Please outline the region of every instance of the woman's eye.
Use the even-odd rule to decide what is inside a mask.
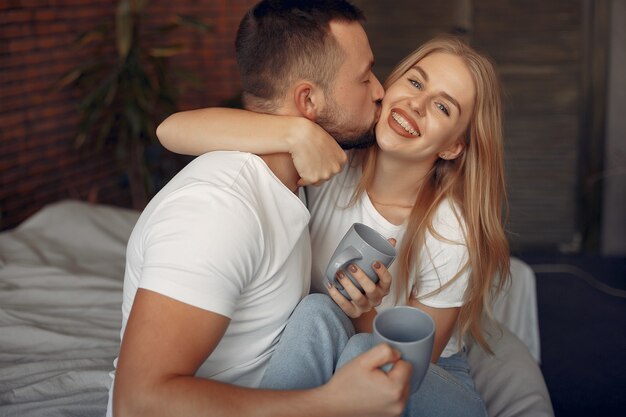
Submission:
[[[448,116],[450,115],[449,112],[449,111],[446,106],[440,103],[436,103],[437,107],[445,114]]]
[[[420,82],[415,80],[409,79],[410,83],[417,88],[421,90],[423,86],[422,85]]]

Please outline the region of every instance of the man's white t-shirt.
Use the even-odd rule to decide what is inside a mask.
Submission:
[[[356,186],[361,176],[361,168],[352,166],[348,163],[342,172],[320,186],[307,186],[307,200],[311,218],[310,228],[313,259],[311,278],[311,291],[327,293],[325,273],[329,261],[342,237],[355,222],[366,224],[376,230],[387,238],[395,238],[397,242],[396,247],[400,248],[406,225],[394,225],[382,216],[373,205],[367,193],[363,193],[354,205],[349,205]],[[451,201],[446,200],[440,204],[433,220],[434,230],[445,239],[441,239],[427,232],[425,237],[426,243],[415,268],[417,273],[411,275],[411,287],[415,284],[416,275],[420,277],[417,295],[421,297],[439,288],[457,275],[467,261],[468,254],[463,233],[463,226],[454,214]],[[430,307],[439,308],[459,307],[463,305],[463,296],[468,283],[469,269],[467,268],[456,281],[439,293],[420,299],[421,303]],[[404,304],[405,294],[401,294],[396,304],[396,295],[395,287],[392,283],[391,292],[383,300],[377,311],[399,304]],[[454,333],[441,356],[446,358],[459,351],[459,344]],[[397,262],[390,266],[390,272],[395,279],[397,275]]]
[[[138,220],[128,243],[122,307],[123,317],[121,333],[122,338],[137,289],[142,288],[156,292],[190,305],[229,317],[230,323],[220,343],[198,370],[197,376],[250,387],[257,387],[279,336],[295,306],[309,292],[311,263],[310,240],[308,230],[309,213],[303,202],[280,181],[260,158],[252,154],[236,152],[212,152],[195,159],[168,183],[150,202]]]

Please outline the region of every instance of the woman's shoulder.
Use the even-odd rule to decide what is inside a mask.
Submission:
[[[461,207],[459,204],[450,198],[446,198],[440,202],[435,211],[432,222],[432,227],[435,233],[447,240],[452,240],[458,242],[465,242],[465,228],[466,226]]]

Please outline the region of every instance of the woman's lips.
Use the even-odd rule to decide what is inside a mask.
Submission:
[[[419,127],[415,121],[410,117],[404,111],[400,109],[392,109],[388,118],[388,123],[393,130],[400,135],[409,138],[413,138],[421,136],[420,132]]]

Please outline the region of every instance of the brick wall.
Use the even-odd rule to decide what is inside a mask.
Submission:
[[[64,73],[89,57],[90,49],[74,48],[76,38],[105,20],[114,19],[116,2],[109,0],[2,0],[0,7],[0,229],[11,228],[46,204],[66,197],[124,206],[130,206],[128,185],[122,170],[117,167],[111,148],[99,153],[75,149],[73,142],[78,128],[80,92],[70,89],[52,93],[51,86]],[[146,26],[164,23],[175,14],[189,15],[212,23],[213,31],[205,36],[190,30],[177,32],[171,42],[182,42],[191,46],[193,52],[176,58],[174,66],[193,71],[204,82],[200,90],[186,90],[178,105],[183,110],[217,104],[236,95],[239,89],[238,77],[234,61],[233,44],[235,30],[242,15],[255,0],[180,0],[176,1],[154,0],[148,5]]]

